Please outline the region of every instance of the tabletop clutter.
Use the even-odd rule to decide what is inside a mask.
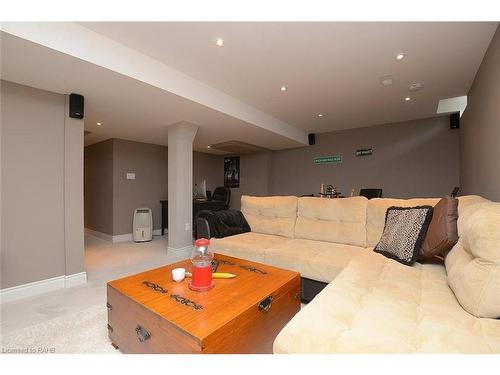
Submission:
[[[176,268],[172,270],[172,279],[177,282],[182,282],[186,277],[191,279],[188,285],[189,289],[199,292],[207,291],[213,288],[215,285],[214,279],[230,279],[236,277],[234,274],[225,272],[215,272],[218,266],[218,261],[214,257],[213,253],[209,251],[210,240],[204,238],[200,238],[195,241],[190,259],[192,264],[192,268],[191,272],[186,271],[185,268]]]

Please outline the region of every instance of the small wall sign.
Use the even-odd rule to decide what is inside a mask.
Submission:
[[[323,164],[338,163],[342,163],[342,155],[334,155],[330,156],[318,157],[314,158],[314,164]]]
[[[369,148],[365,149],[360,149],[356,150],[356,156],[368,156],[373,154],[373,150],[372,148]]]

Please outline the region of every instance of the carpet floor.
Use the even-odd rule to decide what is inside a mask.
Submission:
[[[44,353],[67,354],[86,354],[96,353],[115,354],[120,352],[113,348],[107,336],[107,310],[105,305],[96,305],[87,309],[55,318],[32,326],[12,331],[2,336],[2,353]]]
[[[5,353],[16,351],[24,353],[121,353],[112,347],[107,335],[106,282],[125,276],[171,263],[176,260],[167,254],[167,237],[155,237],[153,241],[145,243],[136,243],[132,242],[112,244],[86,235],[85,268],[87,272],[88,282],[83,285],[62,289],[15,301],[0,304],[0,352]]]

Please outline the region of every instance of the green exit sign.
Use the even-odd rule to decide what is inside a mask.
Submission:
[[[317,164],[323,164],[338,163],[342,163],[342,155],[334,155],[330,156],[318,157],[314,158],[314,163]]]

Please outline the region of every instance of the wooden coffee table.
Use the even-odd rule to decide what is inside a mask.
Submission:
[[[109,282],[107,286],[108,326],[109,337],[113,345],[125,353],[271,353],[274,339],[287,322],[300,310],[300,273],[226,256],[216,254],[215,258],[220,262],[217,271],[234,273],[238,276],[233,279],[215,279],[216,287],[206,292],[191,291],[188,287],[189,278],[176,284],[171,277],[171,270],[178,267],[184,267],[187,271],[191,271],[191,262],[187,260]]]

